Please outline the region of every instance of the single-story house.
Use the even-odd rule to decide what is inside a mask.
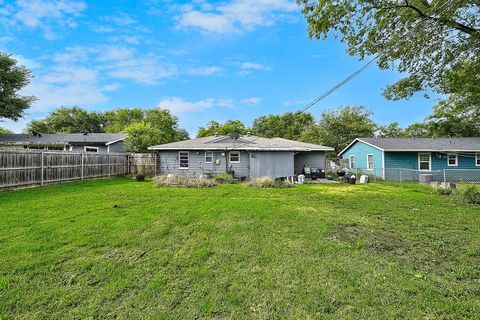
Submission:
[[[431,173],[436,180],[441,180],[444,169],[480,169],[480,138],[473,137],[471,138],[357,138],[338,154],[339,156],[348,161],[349,168],[353,170],[359,170],[367,174],[374,175],[387,180],[399,180],[401,173],[406,180],[408,174]],[[462,173],[462,170],[457,170],[458,175]],[[463,174],[469,173],[465,170]]]
[[[41,150],[56,150],[80,152],[113,153],[124,153],[124,148],[123,143],[126,137],[125,133],[89,133],[59,134],[51,134],[35,133],[33,134],[0,134],[0,146],[12,148],[34,149]]]
[[[190,175],[215,174],[233,170],[235,178],[246,178],[269,177],[277,178],[293,176],[302,173],[304,167],[308,166],[312,168],[325,169],[325,153],[334,149],[329,147],[279,138],[266,138],[250,135],[241,136],[232,134],[225,136],[211,136],[176,142],[149,147],[150,150],[159,151],[159,169],[162,174],[186,174]]]

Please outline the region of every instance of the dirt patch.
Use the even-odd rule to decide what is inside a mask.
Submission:
[[[335,240],[361,246],[370,250],[381,252],[393,252],[397,254],[401,254],[411,250],[411,244],[407,239],[389,231],[373,228],[371,227],[355,225],[356,226],[348,225],[339,226],[333,233],[331,237]]]

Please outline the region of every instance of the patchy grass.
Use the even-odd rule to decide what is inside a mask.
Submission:
[[[143,318],[180,319],[202,318],[371,319],[411,318],[438,319],[477,318],[480,313],[480,207],[471,205],[459,205],[423,186],[406,185],[402,188],[389,184],[349,185],[305,185],[282,189],[254,189],[238,184],[199,189],[173,188],[156,188],[152,182],[142,183],[121,179],[89,181],[32,189],[0,193],[0,318],[38,319],[43,318]]]

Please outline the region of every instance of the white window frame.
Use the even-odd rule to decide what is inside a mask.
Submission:
[[[351,170],[355,170],[356,168],[356,159],[355,155],[350,155],[349,158],[349,166]],[[352,161],[354,164],[353,168],[352,166]],[[353,162],[352,160],[353,158]]]
[[[452,166],[458,166],[458,154],[454,153],[451,153],[447,154],[447,166],[451,167]],[[450,164],[450,156],[455,156],[455,164]]]
[[[427,172],[432,170],[432,158],[431,153],[421,152],[419,153],[418,154],[418,170],[421,171],[427,171]],[[429,157],[429,169],[421,169],[421,162],[425,162],[426,161],[421,161],[421,155],[428,155]]]
[[[229,154],[229,163],[240,163],[240,151],[230,151]],[[238,154],[238,161],[232,161],[232,154]]]
[[[205,151],[205,163],[213,163],[213,151]],[[211,161],[207,161],[207,154],[210,154]]]
[[[178,155],[179,157],[178,156],[179,169],[182,170],[188,170],[189,168],[189,151],[179,151]],[[182,153],[187,155],[187,167],[182,167],[181,161],[182,155]]]
[[[84,152],[93,153],[98,153],[99,151],[99,147],[89,146],[84,146]],[[94,149],[97,151],[87,151],[87,149]]]
[[[374,170],[374,160],[375,162],[374,154],[367,154],[367,170]],[[370,155],[372,157],[372,161],[371,162],[372,166],[370,166],[370,162],[369,159]]]
[[[475,156],[476,154],[475,160],[475,164],[476,166],[480,166],[480,153],[476,153]]]

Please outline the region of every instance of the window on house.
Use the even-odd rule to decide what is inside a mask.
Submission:
[[[367,157],[367,170],[373,170],[374,168],[374,155],[372,154],[368,154]]]
[[[189,152],[187,151],[180,151],[179,154],[179,168],[182,169],[188,169],[189,167]]]
[[[431,154],[429,153],[419,153],[419,170],[426,171],[430,171],[431,169]]]
[[[84,152],[97,153],[98,153],[99,149],[98,147],[84,146]]]
[[[205,163],[213,163],[213,152],[211,151],[206,151],[205,154]]]
[[[458,164],[458,155],[456,154],[448,154],[448,157],[447,162],[448,166],[457,166]]]
[[[476,166],[480,166],[480,153],[476,153],[476,163],[475,161],[476,165]]]
[[[353,155],[352,154],[349,158],[349,165],[350,169],[354,170],[355,168],[356,170],[355,156]]]
[[[240,163],[240,152],[238,151],[230,151],[229,156],[229,162],[232,163]]]

